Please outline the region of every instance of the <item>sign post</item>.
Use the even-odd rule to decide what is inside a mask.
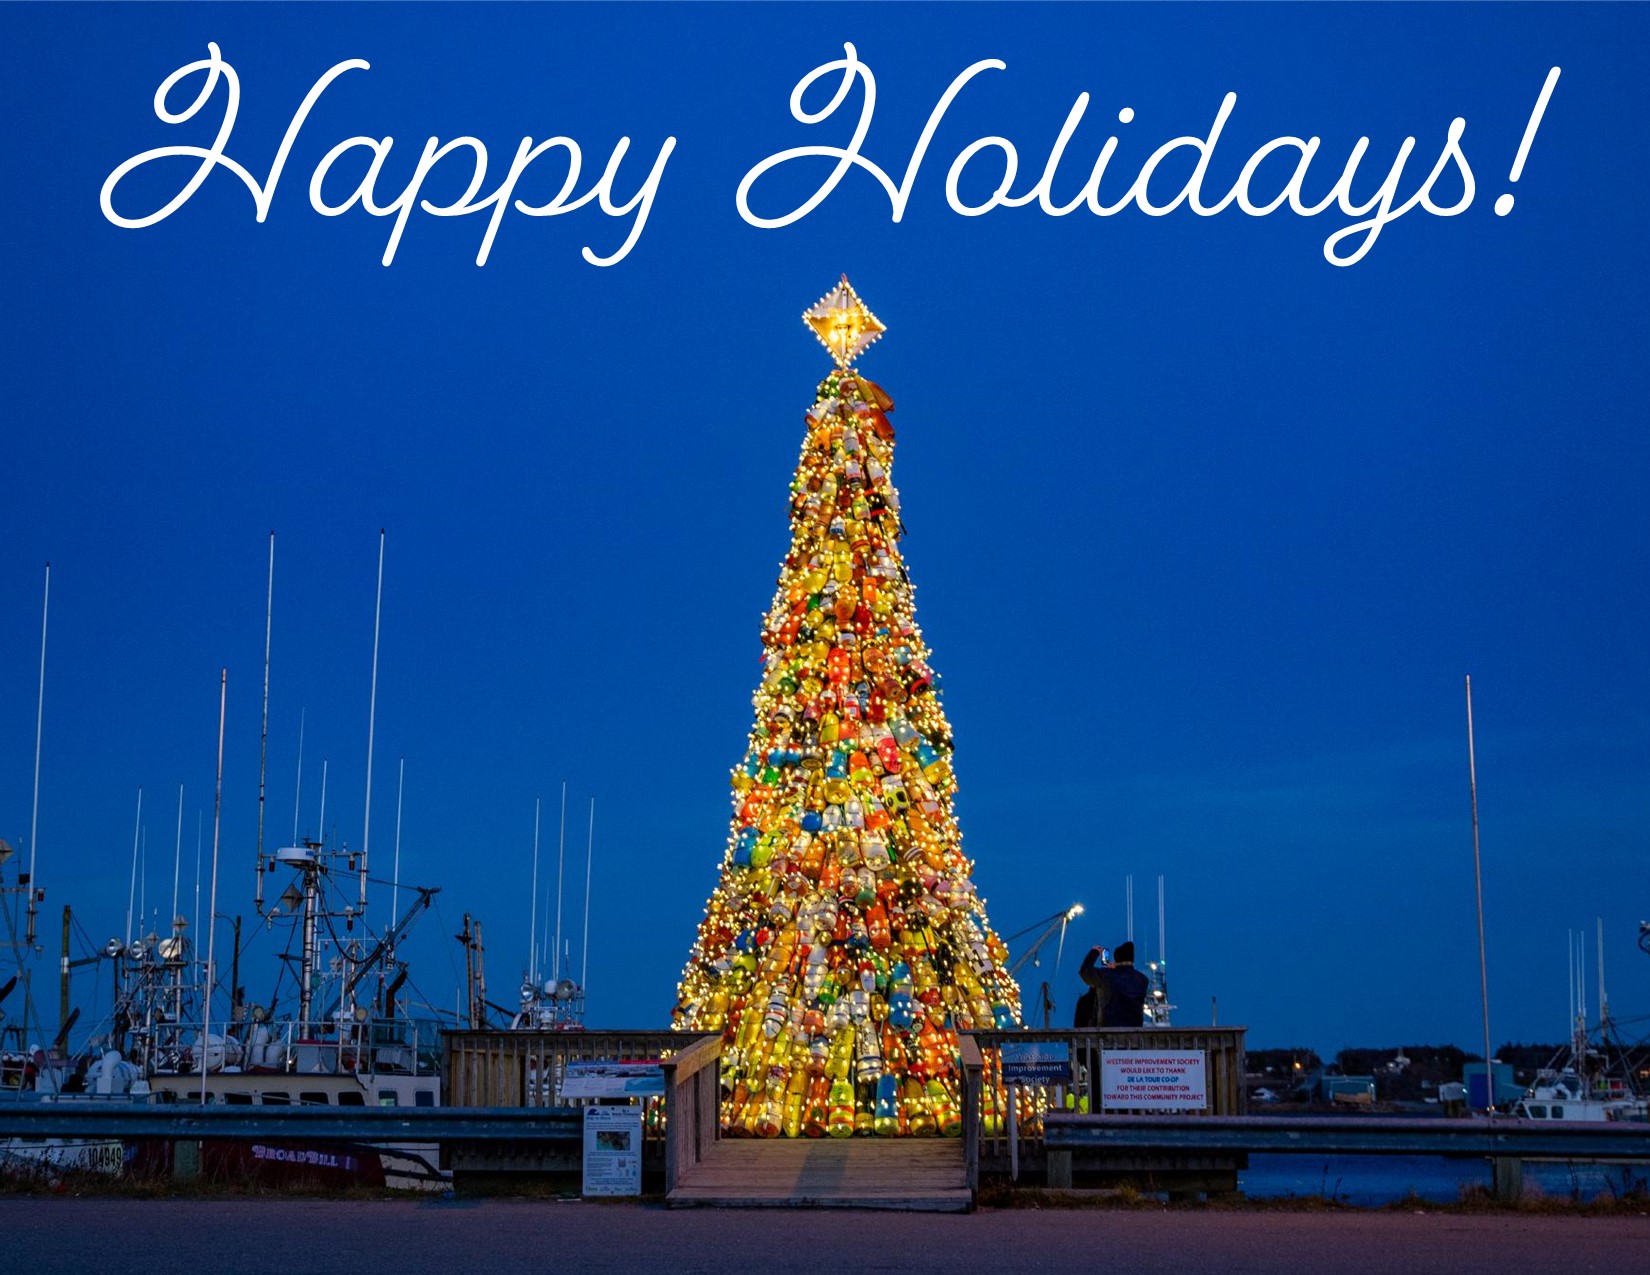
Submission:
[[[583,1165],[582,1194],[586,1196],[641,1196],[642,1108],[636,1105],[610,1106],[592,1105],[584,1109]]]
[[[999,1047],[1002,1080],[1006,1088],[1008,1137],[1011,1179],[1017,1181],[1019,1168],[1018,1085],[1061,1085],[1071,1083],[1072,1073],[1069,1048],[1064,1041],[1004,1040]]]

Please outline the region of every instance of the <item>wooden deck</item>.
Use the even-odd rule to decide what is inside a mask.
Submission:
[[[774,1139],[720,1139],[703,1152],[700,1160],[682,1173],[678,1186],[667,1195],[670,1207],[797,1207],[963,1212],[972,1208],[972,1194],[967,1185],[963,1145],[960,1139],[924,1138],[896,1139]]]

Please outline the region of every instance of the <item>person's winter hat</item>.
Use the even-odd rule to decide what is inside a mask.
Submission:
[[[1133,963],[1135,955],[1135,949],[1132,941],[1126,941],[1115,948],[1114,959],[1116,963]]]

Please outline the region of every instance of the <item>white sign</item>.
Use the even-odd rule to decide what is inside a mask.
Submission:
[[[657,1061],[637,1060],[568,1061],[559,1089],[559,1098],[641,1097],[662,1095],[664,1091],[664,1077],[662,1065]]]
[[[1101,1055],[1101,1105],[1107,1109],[1172,1111],[1199,1110],[1207,1108],[1205,1054],[1201,1051],[1102,1050]]]
[[[637,1196],[641,1195],[642,1110],[638,1105],[619,1106],[591,1106],[584,1108],[583,1168],[582,1194],[586,1196]]]

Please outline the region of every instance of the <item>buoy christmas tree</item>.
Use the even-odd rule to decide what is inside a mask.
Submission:
[[[803,316],[838,365],[817,391],[791,493],[792,540],[763,630],[764,670],[746,755],[732,776],[734,815],[719,878],[680,984],[673,1023],[683,1030],[722,1031],[723,1126],[729,1133],[759,1136],[957,1135],[961,1121],[958,1030],[1017,1027],[1020,995],[974,888],[953,809],[952,739],[914,614],[913,591],[899,552],[899,498],[891,480],[893,402],[851,365],[884,331],[845,278]]]

